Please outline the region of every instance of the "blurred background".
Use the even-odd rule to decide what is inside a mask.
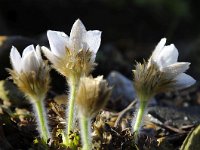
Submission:
[[[135,61],[141,61],[148,58],[156,45],[160,40],[161,38],[166,37],[168,40],[168,44],[173,43],[175,44],[179,51],[179,61],[188,61],[192,63],[188,73],[196,79],[200,79],[200,14],[200,1],[196,0],[175,0],[171,1],[167,0],[0,0],[0,74],[0,79],[4,79],[8,77],[8,73],[3,69],[6,67],[10,67],[9,56],[10,49],[13,44],[15,46],[21,51],[30,44],[38,45],[37,44],[48,46],[48,41],[46,36],[46,32],[48,29],[62,31],[69,35],[72,25],[77,18],[80,18],[88,30],[92,30],[97,29],[102,31],[102,43],[97,55],[97,59],[98,67],[93,73],[95,76],[99,74],[108,75],[110,71],[115,70],[120,72],[130,79],[132,79],[132,70],[134,67]],[[57,87],[63,88],[59,83]]]

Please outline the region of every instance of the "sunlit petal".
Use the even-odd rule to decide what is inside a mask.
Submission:
[[[41,62],[42,61],[41,50],[40,46],[38,44],[36,47],[36,56],[39,62]]]
[[[155,61],[158,65],[160,67],[165,67],[172,64],[177,62],[178,56],[178,51],[174,45],[175,44],[170,44],[172,45],[165,46],[160,53],[155,59]]]
[[[31,72],[32,71],[37,72],[39,69],[39,64],[35,54],[35,51],[33,51],[24,56],[22,63],[22,71],[25,72]]]
[[[19,74],[21,70],[21,56],[17,49],[13,46],[12,46],[10,54],[11,63],[14,70],[16,70]]]
[[[177,76],[179,74],[185,72],[188,68],[189,70],[189,67],[190,63],[186,62],[178,62],[176,63],[175,63],[166,67],[162,68],[161,69],[162,72],[164,72],[170,76],[171,78]]]
[[[70,34],[69,45],[70,43],[70,48],[74,50],[79,50],[83,48],[83,44],[86,32],[87,32],[84,25],[83,24],[79,18],[78,20],[76,20],[72,27]]]
[[[28,45],[30,46],[27,46],[24,50],[22,54],[22,57],[26,56],[27,54],[35,50],[34,46],[32,45]]]
[[[93,30],[95,31],[89,31],[86,33],[86,37],[85,38],[87,39],[85,39],[88,45],[90,50],[93,51],[94,54],[96,54],[100,46],[101,40],[101,32],[97,30]]]
[[[42,51],[46,57],[50,60],[50,62],[54,64],[55,62],[56,64],[56,60],[59,58],[53,54],[49,49],[43,46],[41,47]]]
[[[66,51],[66,49],[69,38],[64,32],[54,31],[49,30],[48,32],[47,30],[47,35],[49,42],[51,50],[56,56],[61,57],[64,55],[65,55]]]
[[[166,43],[166,38],[162,38],[155,48],[155,49],[152,54],[152,59],[156,59],[161,52],[164,47]]]

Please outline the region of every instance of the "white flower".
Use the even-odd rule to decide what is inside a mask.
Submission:
[[[33,45],[29,45],[31,46],[26,47],[23,52],[22,54],[22,58],[21,56],[17,49],[13,46],[10,53],[10,57],[12,66],[15,71],[20,74],[21,73],[28,73],[32,71],[37,72],[38,72],[39,69],[42,63],[42,60],[39,46],[36,47],[36,51]]]
[[[176,47],[172,44],[165,46],[166,42],[166,38],[163,38],[158,44],[152,54],[151,59],[150,57],[148,65],[149,67],[152,63],[154,64],[158,67],[160,71],[166,73],[168,78],[172,79],[176,81],[175,87],[176,89],[180,89],[188,87],[192,85],[196,82],[192,77],[184,73],[189,67],[190,63],[186,62],[177,62],[178,58],[178,51]]]
[[[76,20],[72,27],[71,32],[69,38],[64,32],[56,31],[50,31],[52,30],[47,31],[47,35],[49,42],[51,50],[51,51],[48,49],[44,47],[42,47],[43,51],[48,59],[53,63],[56,63],[57,59],[65,57],[66,53],[67,53],[66,48],[68,48],[73,54],[73,51],[90,50],[88,51],[92,52],[91,61],[94,62],[96,55],[97,52],[99,48],[101,40],[101,32],[97,30],[90,31],[86,31],[85,27],[79,19],[77,20]]]
[[[46,96],[45,95],[49,88],[50,79],[49,72],[49,68],[46,64],[42,59],[41,55],[40,48],[39,46],[36,46],[36,50],[33,45],[31,45],[27,47],[23,50],[22,57],[15,47],[12,47],[10,54],[10,58],[13,69],[7,69],[11,76],[14,82],[19,88],[22,91],[29,97],[33,100],[38,97],[42,99]]]

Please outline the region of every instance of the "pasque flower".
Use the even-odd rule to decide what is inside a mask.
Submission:
[[[46,142],[50,136],[48,128],[45,110],[44,106],[44,102],[45,96],[49,88],[50,77],[49,74],[49,68],[46,64],[42,59],[39,46],[36,47],[36,51],[33,45],[29,45],[31,46],[26,47],[23,52],[22,57],[18,51],[15,47],[12,47],[10,54],[10,58],[13,69],[14,70],[8,69],[8,70],[14,82],[19,88],[27,97],[30,101],[34,107],[36,113],[33,113],[36,115],[38,126],[38,130],[42,139],[45,143]]]
[[[70,36],[66,35],[64,32],[56,31],[50,31],[52,30],[47,31],[47,35],[49,42],[51,50],[51,51],[47,48],[46,47],[42,47],[44,53],[46,57],[50,60],[53,65],[54,68],[63,75],[67,77],[74,76],[74,74],[79,78],[82,74],[86,75],[92,71],[95,65],[94,61],[101,42],[101,32],[97,30],[90,31],[86,31],[85,27],[79,19],[77,20],[76,20],[72,27],[71,31]]]
[[[196,82],[192,77],[184,73],[189,67],[190,63],[186,62],[177,62],[178,58],[178,51],[174,45],[175,44],[173,44],[166,46],[165,47],[166,39],[167,38],[163,38],[158,44],[151,57],[149,61],[149,65],[154,64],[159,68],[160,72],[164,72],[162,73],[166,74],[166,78],[171,79],[172,79],[175,81],[172,88],[177,89],[182,89],[188,87],[192,85]]]
[[[47,35],[49,42],[51,51],[47,47],[42,47],[43,51],[45,55],[51,62],[53,67],[60,73],[65,76],[69,85],[69,102],[67,111],[67,134],[68,138],[72,129],[74,121],[74,104],[76,92],[79,82],[81,76],[86,76],[93,70],[96,65],[94,61],[101,42],[101,32],[97,30],[87,31],[81,21],[78,18],[73,25],[71,31],[70,36],[67,36],[64,32],[56,31],[50,31],[52,30],[47,31]],[[68,141],[64,144],[69,145],[69,139],[67,138],[62,140],[66,141]]]
[[[109,87],[107,82],[105,81],[107,80],[103,80],[103,76],[99,76],[95,78],[91,77],[81,77],[79,87],[77,91],[76,102],[78,108],[79,114],[79,118],[81,130],[82,143],[83,145],[83,150],[90,150],[91,148],[91,131],[90,133],[91,124],[90,122],[92,117],[94,117],[99,110],[103,108],[106,104],[108,100],[111,93],[111,87]]]
[[[77,105],[79,109],[79,112],[83,115],[90,118],[94,117],[94,116],[100,109],[104,107],[111,93],[111,87],[109,87],[107,81],[103,79],[103,76],[99,76],[95,78],[94,78],[90,76],[88,77],[81,77],[79,87],[77,91],[76,102]]]
[[[137,64],[135,70],[133,70],[134,78],[134,84],[140,104],[137,117],[136,120],[133,130],[137,132],[140,126],[145,108],[151,98],[158,93],[163,92],[174,90],[178,90],[181,89],[186,88],[192,85],[196,82],[192,77],[184,73],[189,67],[190,63],[186,62],[177,62],[178,58],[178,51],[174,45],[174,44],[169,45],[165,46],[166,40],[164,37],[158,44],[152,54],[148,62],[144,62],[144,64],[138,63]]]
[[[15,47],[12,47],[10,54],[11,64],[12,64],[13,70],[8,69],[11,74],[14,81],[22,91],[26,93],[26,95],[33,97],[37,97],[40,96],[43,100],[43,96],[44,97],[49,88],[49,83],[50,79],[49,74],[49,67],[43,62],[40,51],[40,47],[38,46],[36,47],[36,51],[32,44],[31,46],[26,47],[23,52],[22,57],[18,51]]]

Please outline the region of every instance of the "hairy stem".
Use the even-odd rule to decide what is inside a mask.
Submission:
[[[68,143],[67,138],[65,131],[61,131],[62,138],[63,144],[67,146]]]
[[[90,128],[90,118],[88,118],[83,115],[81,115],[80,118],[81,134],[82,143],[83,147],[83,150],[91,150],[91,142],[90,133],[91,135]]]
[[[36,114],[35,114],[37,119],[37,123],[39,127],[38,129],[40,134],[40,136],[45,143],[47,143],[48,138],[50,138],[50,134],[48,128],[46,113],[44,105],[43,100],[39,99],[38,100],[37,99],[35,103],[33,103],[33,104],[35,108]]]
[[[142,101],[141,99],[138,111],[136,118],[135,125],[134,123],[133,131],[135,132],[136,136],[138,132],[142,122],[143,117],[147,103],[147,101]]]
[[[74,76],[72,76],[69,80],[69,89],[70,87],[69,94],[69,99],[67,113],[67,138],[65,138],[67,141],[67,143],[70,143],[69,138],[70,133],[72,130],[74,123],[74,119],[75,107],[74,109],[75,98],[77,87],[77,82]]]

